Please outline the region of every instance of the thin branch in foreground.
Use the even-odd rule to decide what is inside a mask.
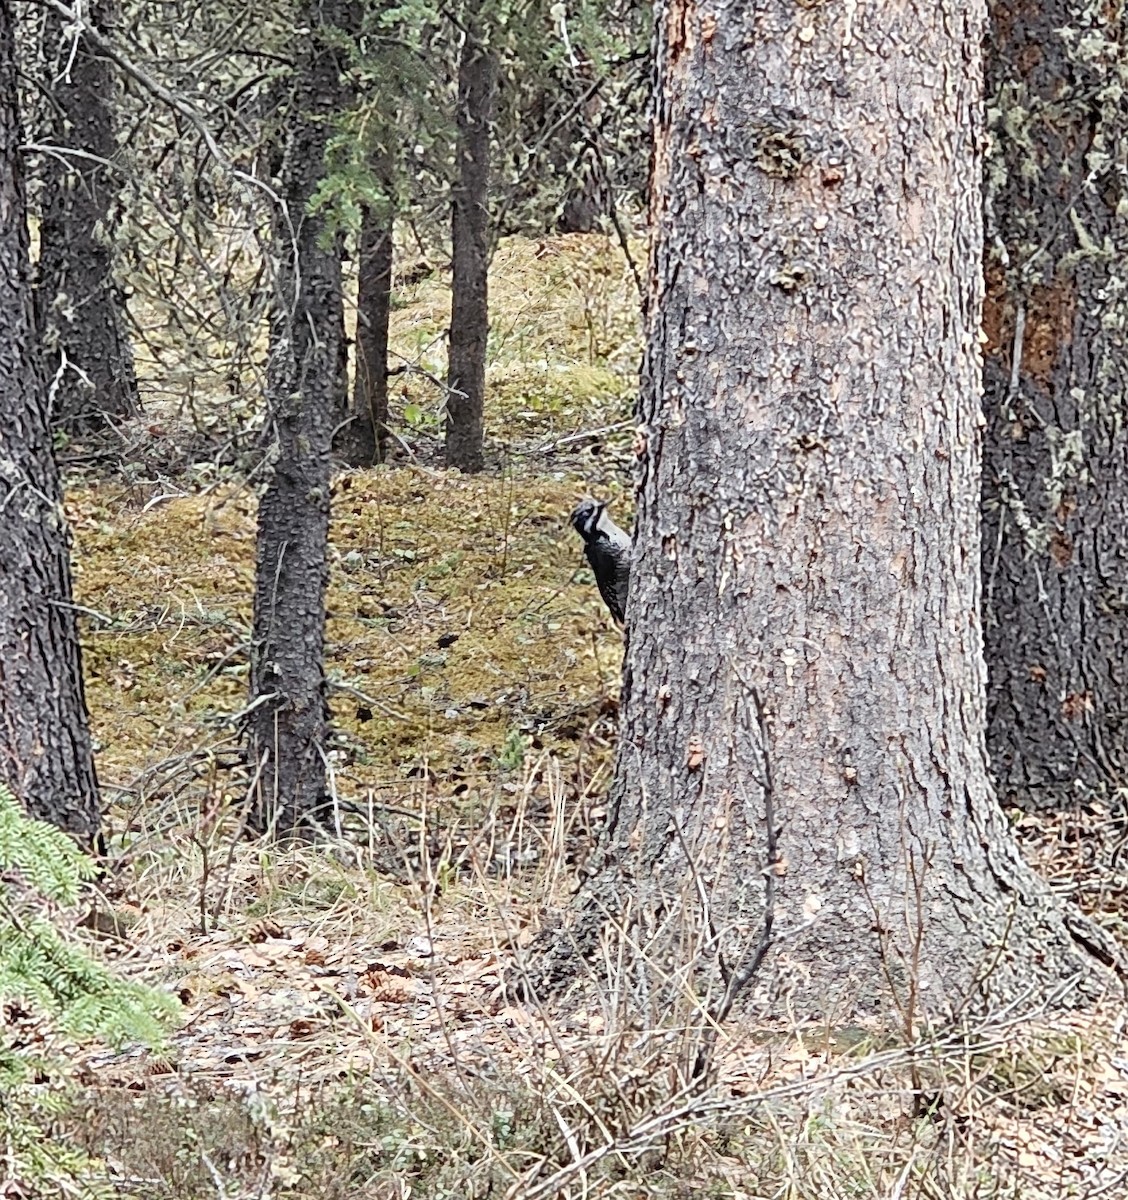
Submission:
[[[77,38],[83,36],[121,70],[149,93],[184,118],[198,133],[209,155],[234,178],[264,193],[283,215],[294,259],[298,259],[296,231],[287,203],[266,181],[240,168],[223,152],[206,120],[196,107],[163,84],[135,62],[98,29],[87,21],[80,8],[72,8],[58,0],[40,0],[43,4],[56,12],[69,23]],[[298,294],[299,280],[295,278],[294,304]]]

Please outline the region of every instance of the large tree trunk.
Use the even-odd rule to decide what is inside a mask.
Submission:
[[[140,407],[131,346],[126,334],[125,297],[113,274],[113,236],[120,179],[112,165],[118,154],[112,118],[113,74],[109,63],[85,38],[65,29],[62,18],[50,8],[45,18],[47,51],[54,54],[55,76],[50,83],[48,139],[64,151],[43,156],[44,180],[36,290],[38,320],[53,394],[52,425],[72,435],[93,431],[135,414]],[[116,15],[116,0],[96,0],[85,18],[103,31]]]
[[[252,817],[258,830],[284,837],[311,833],[311,821],[325,800],[327,716],[323,654],[332,432],[344,409],[342,296],[340,258],[335,244],[325,244],[323,218],[307,214],[307,206],[323,173],[331,118],[340,111],[344,98],[341,57],[326,37],[326,26],[347,29],[348,0],[307,0],[300,18],[310,33],[302,48],[289,115],[289,138],[282,169],[282,193],[287,213],[276,221],[278,307],[273,317],[269,401],[278,447],[272,476],[260,504],[252,640],[251,713],[249,719],[251,764],[258,777],[258,801]]]
[[[387,365],[393,259],[393,222],[390,208],[381,211],[367,206],[363,214],[357,249],[358,263],[357,318],[352,406],[347,423],[340,429],[334,450],[350,466],[369,466],[384,459],[388,433],[388,370]]]
[[[1128,197],[1123,170],[1128,151],[1128,116],[1118,83],[1128,28],[1122,5],[1104,14],[1098,40],[1077,38],[1075,29],[1088,26],[1087,10],[1067,0],[1042,4],[995,3],[988,61],[988,106],[995,114],[988,172],[984,389],[988,426],[983,487],[984,624],[989,684],[988,747],[999,790],[1005,800],[1027,806],[1060,805],[1114,792],[1128,783],[1128,303],[1123,277],[1128,245],[1123,209]]]
[[[492,245],[489,209],[490,144],[497,70],[495,53],[486,45],[481,17],[482,0],[469,0],[463,11],[465,28],[458,80],[456,165],[457,176],[452,199],[452,306],[450,330],[446,432],[446,463],[467,472],[480,471],[483,465],[483,417],[486,355],[489,326],[488,303],[488,269]]]
[[[91,844],[99,830],[99,801],[83,687],[61,486],[52,453],[47,398],[33,313],[25,191],[20,148],[24,142],[18,114],[12,11],[8,0],[0,0],[0,330],[0,519],[3,529],[0,557],[0,778],[32,816],[53,822]]]
[[[777,1014],[782,991],[793,1015],[839,1018],[896,1004],[946,1013],[967,997],[978,1005],[1077,978],[1099,980],[1089,945],[1100,937],[1066,911],[1020,859],[989,785],[984,750],[985,682],[979,619],[980,60],[982,4],[946,0],[930,5],[799,9],[786,0],[751,6],[667,2],[660,7],[648,337],[640,411],[641,473],[624,679],[622,732],[605,842],[574,909],[568,936],[587,949],[614,913],[660,971],[715,977],[715,995],[738,992],[768,939],[779,934],[759,996]]]

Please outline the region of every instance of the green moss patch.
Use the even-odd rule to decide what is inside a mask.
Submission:
[[[565,755],[604,710],[617,685],[621,640],[609,622],[566,516],[587,485],[577,477],[466,477],[453,473],[384,468],[341,475],[335,485],[326,650],[334,724],[341,737],[338,785],[350,791],[420,776],[474,785],[521,764],[524,751],[548,749]],[[101,616],[84,619],[88,696],[105,774],[110,780],[140,769],[154,755],[194,746],[247,703],[247,660],[254,553],[254,497],[244,490],[176,498],[145,511],[118,508],[96,488],[72,496],[78,602]]]

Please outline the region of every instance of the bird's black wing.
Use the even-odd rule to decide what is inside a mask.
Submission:
[[[599,591],[614,620],[620,624],[624,624],[629,581],[629,556],[602,539],[587,543],[585,552],[594,574]]]

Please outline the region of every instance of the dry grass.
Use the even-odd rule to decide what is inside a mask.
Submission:
[[[344,475],[336,481],[327,654],[337,741],[332,754],[340,824],[319,847],[264,848],[241,836],[245,791],[231,718],[244,706],[254,533],[254,496],[205,464],[174,481],[83,482],[69,491],[84,628],[88,691],[108,798],[113,867],[91,921],[95,944],[125,972],[173,990],[185,1017],[161,1052],[70,1046],[82,1087],[61,1134],[100,1156],[108,1194],[156,1200],[457,1197],[700,1197],[859,1200],[1117,1197],[1128,1192],[1128,1048],[1121,1011],[1007,1018],[907,1046],[873,1031],[730,1025],[719,1033],[708,1083],[693,1080],[691,1067],[711,1029],[689,964],[673,986],[642,992],[639,979],[663,977],[657,949],[609,936],[601,969],[553,1008],[515,1002],[508,988],[547,912],[565,902],[601,813],[613,748],[620,649],[565,520],[574,499],[591,489],[623,499],[626,432],[546,454],[556,438],[628,419],[639,346],[627,265],[601,238],[506,242],[495,261],[490,375],[496,471],[474,480],[432,469],[438,395],[420,374],[399,376],[394,402],[410,455],[394,467]],[[395,349],[417,366],[441,375],[448,296],[435,276],[404,290],[393,318]],[[1041,826],[1023,831],[1048,873],[1063,872],[1065,838]],[[1068,862],[1076,895],[1098,894],[1099,858]],[[186,416],[166,403],[160,418],[172,427]]]
[[[104,905],[118,918],[100,944],[124,972],[171,988],[184,1004],[184,1022],[161,1053],[75,1048],[84,1084],[81,1107],[67,1134],[99,1155],[118,1194],[164,1198],[270,1195],[280,1197],[641,1197],[946,1198],[1118,1196],[1128,1177],[1128,1042],[1122,1010],[1007,1016],[904,1044],[877,1031],[729,1025],[716,1046],[716,1076],[697,1087],[689,1071],[708,1024],[702,1000],[683,988],[671,1002],[639,996],[637,970],[659,971],[649,948],[608,941],[603,965],[565,1005],[519,1004],[506,995],[544,910],[568,891],[574,798],[563,779],[531,765],[514,777],[500,775],[491,801],[460,847],[438,812],[433,789],[419,780],[399,798],[418,820],[397,825],[373,819],[370,840],[270,850],[236,838],[235,804],[212,813],[191,810],[192,787],[158,829],[144,826],[145,809],[116,837],[121,850]],[[398,872],[386,869],[387,838],[403,856]],[[544,791],[547,811],[533,812],[535,796]]]
[[[457,870],[449,840],[418,835],[419,855],[392,878],[365,847],[351,844],[272,851],[232,840],[232,821],[164,829],[143,854],[125,855],[113,890],[116,913],[133,915],[128,935],[106,944],[122,969],[175,990],[185,1005],[185,1020],[161,1055],[83,1050],[84,1110],[70,1132],[102,1157],[121,1194],[176,1198],[216,1196],[512,1197],[648,1196],[939,1198],[1116,1196],[1128,1175],[1128,1040],[1119,1011],[1005,1019],[908,1045],[827,1030],[728,1027],[717,1049],[718,1075],[705,1087],[694,1086],[689,1070],[707,1024],[700,1004],[687,994],[666,1007],[638,1002],[634,960],[607,946],[607,975],[563,1008],[509,1001],[502,982],[515,974],[544,905],[560,898],[567,879],[568,799],[560,788],[549,824],[529,835],[537,858],[511,867],[473,851]],[[496,810],[485,824],[515,830]],[[529,775],[521,785],[530,797],[539,784]]]

